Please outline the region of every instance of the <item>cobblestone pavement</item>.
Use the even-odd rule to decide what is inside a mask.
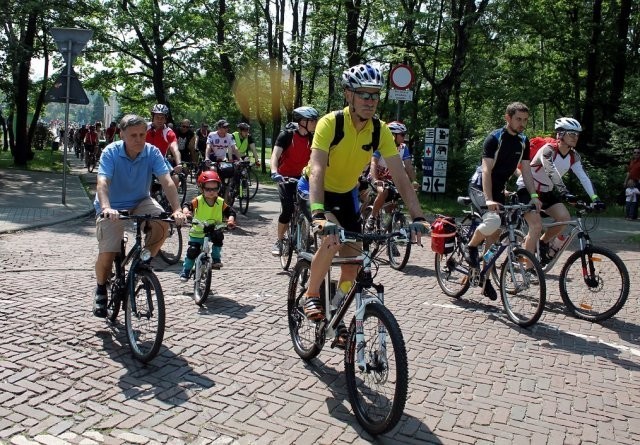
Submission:
[[[632,275],[631,295],[624,309],[613,319],[597,325],[565,315],[559,295],[556,270],[548,276],[549,303],[540,323],[529,329],[520,329],[506,319],[498,302],[489,301],[472,288],[462,300],[451,300],[440,291],[433,272],[433,255],[428,247],[415,249],[404,273],[382,267],[377,279],[387,284],[387,304],[400,323],[409,354],[409,396],[403,419],[393,431],[375,440],[366,434],[356,421],[347,398],[341,353],[326,346],[318,358],[306,364],[292,350],[285,313],[288,276],[269,252],[275,236],[274,206],[250,210],[250,218],[240,217],[240,228],[226,236],[223,254],[224,268],[214,275],[214,294],[201,309],[192,302],[190,285],[178,282],[178,266],[155,265],[164,290],[167,310],[166,331],[161,354],[145,367],[135,361],[129,353],[122,322],[114,327],[92,316],[93,262],[97,251],[92,217],[30,231],[0,235],[0,442],[17,444],[100,443],[250,444],[412,443],[537,444],[636,444],[640,442],[640,316],[638,296],[640,253],[622,242],[607,243],[623,257]]]

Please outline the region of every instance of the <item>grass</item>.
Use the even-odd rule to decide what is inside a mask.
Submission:
[[[36,171],[61,172],[63,171],[63,155],[62,151],[41,150],[34,150],[35,155],[33,160],[28,162],[26,170]],[[12,169],[25,170],[22,166],[16,166],[10,150],[6,151],[0,151],[0,169]]]

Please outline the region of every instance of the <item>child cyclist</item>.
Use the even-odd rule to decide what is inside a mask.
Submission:
[[[218,195],[221,185],[221,179],[215,171],[205,171],[200,174],[197,181],[201,194],[184,206],[183,212],[187,215],[191,215],[199,221],[210,223],[222,223],[223,219],[227,218],[227,228],[235,227],[236,212],[223,201],[225,200]],[[180,277],[181,282],[186,282],[189,278],[195,260],[200,253],[204,240],[204,228],[200,225],[194,224],[189,233],[188,247]],[[211,254],[212,258],[212,267],[218,269],[222,267],[221,252],[224,237],[222,233],[210,240],[213,245]]]

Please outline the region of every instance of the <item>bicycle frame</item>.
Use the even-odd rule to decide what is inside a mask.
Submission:
[[[552,227],[565,226],[571,226],[572,228],[569,234],[562,245],[550,260],[543,268],[544,272],[551,270],[563,253],[568,247],[573,239],[577,236],[579,241],[580,250],[584,250],[591,242],[590,237],[584,226],[581,215],[578,214],[577,218],[573,220],[564,222],[543,223],[542,226],[544,230]]]

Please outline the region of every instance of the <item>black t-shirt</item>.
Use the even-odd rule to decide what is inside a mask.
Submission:
[[[494,165],[491,173],[492,183],[492,193],[494,198],[500,194],[504,189],[507,182],[514,173],[521,159],[524,160],[529,160],[529,141],[527,137],[522,134],[512,135],[504,128],[493,131],[488,135],[483,144],[483,152],[482,157],[494,159]]]
[[[196,147],[199,152],[204,156],[205,150],[206,152],[206,147],[207,139],[209,131],[207,129],[207,131],[203,133],[201,128],[199,128],[196,132],[197,139],[196,143]]]
[[[188,149],[188,145],[189,143],[193,138],[195,134],[192,130],[188,130],[184,133],[183,133],[179,130],[175,131],[175,132],[177,140],[178,146],[180,152],[183,152]]]

